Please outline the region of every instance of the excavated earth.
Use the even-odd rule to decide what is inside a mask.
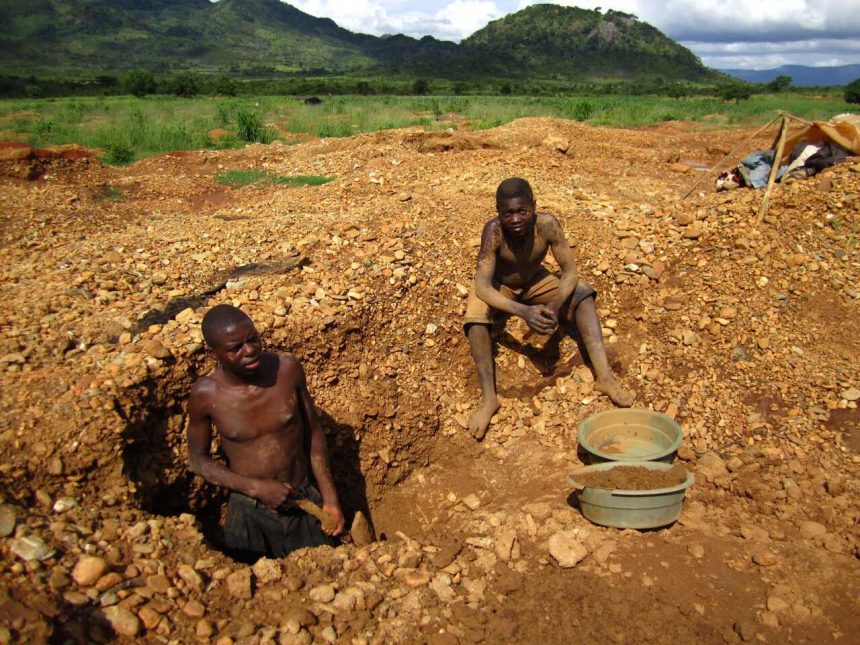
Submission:
[[[0,377],[2,404],[0,423],[0,642],[329,643],[613,642],[618,643],[853,642],[860,630],[857,478],[860,459],[859,166],[855,158],[812,178],[776,186],[765,221],[755,221],[761,191],[712,192],[712,176],[686,202],[680,199],[702,171],[736,145],[745,153],[769,144],[772,133],[743,146],[751,130],[702,130],[689,123],[620,131],[549,119],[524,119],[486,132],[430,133],[415,129],[225,151],[164,154],[124,168],[105,167],[83,149],[32,150],[21,144],[0,145]],[[498,382],[503,405],[484,442],[477,445],[464,428],[479,391],[460,323],[483,222],[494,214],[494,187],[511,174],[530,179],[540,208],[557,214],[575,248],[581,274],[595,285],[611,363],[639,404],[676,417],[686,437],[678,459],[696,476],[679,521],[666,529],[640,532],[591,526],[579,513],[566,476],[582,464],[576,448],[576,425],[588,415],[608,408],[572,338],[531,337],[519,320],[498,331]],[[203,345],[198,323],[208,307],[225,301],[240,306],[257,322],[269,347],[301,358],[329,439],[335,474],[348,518],[361,509],[371,519],[378,542],[301,551],[281,560],[237,562],[219,550],[223,494],[191,476],[185,466],[184,407],[191,382],[214,366]],[[335,178],[321,187],[221,186],[216,174],[238,168]]]

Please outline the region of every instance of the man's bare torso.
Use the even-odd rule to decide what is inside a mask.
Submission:
[[[487,252],[495,252],[496,256],[495,270],[493,279],[497,283],[515,289],[528,284],[540,269],[550,247],[549,228],[557,220],[547,213],[537,213],[533,232],[527,235],[520,241],[510,240],[504,233],[498,218],[493,218],[485,224],[482,236],[482,247],[488,242]]]
[[[308,466],[304,451],[305,427],[298,400],[298,362],[292,357],[265,353],[263,359],[260,384],[230,385],[217,369],[200,383],[206,398],[206,406],[219,436],[231,470],[244,476],[279,480],[296,487],[302,485],[307,477]]]

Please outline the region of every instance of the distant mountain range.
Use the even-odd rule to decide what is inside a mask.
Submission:
[[[662,79],[666,81],[711,81],[720,76],[704,66],[693,53],[632,15],[614,11],[603,12],[543,4],[535,5],[490,23],[459,44],[428,37],[417,39],[401,35],[378,37],[344,30],[331,20],[313,17],[277,0],[79,0],[0,1],[0,74],[81,77],[121,73],[136,68],[166,75],[185,70],[260,78],[294,74],[396,74],[456,79],[480,77],[554,79]]]
[[[724,69],[719,71],[749,82],[758,83],[767,83],[781,75],[791,76],[793,85],[818,86],[845,85],[860,77],[860,63],[840,66],[822,67],[813,67],[797,65],[788,65],[773,69],[759,70]]]

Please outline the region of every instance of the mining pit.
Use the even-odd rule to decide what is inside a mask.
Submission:
[[[857,595],[860,336],[857,233],[860,168],[854,158],[807,180],[777,185],[765,221],[756,222],[759,192],[714,193],[707,184],[686,201],[679,200],[701,171],[671,161],[686,158],[705,168],[751,134],[747,129],[706,129],[688,122],[622,131],[539,117],[476,133],[428,133],[416,128],[333,139],[159,155],[122,168],[104,166],[86,150],[65,148],[48,154],[20,145],[0,146],[0,551],[0,642],[309,643],[621,642],[629,643],[851,642],[860,629]],[[516,319],[497,331],[497,372],[502,405],[483,443],[475,443],[465,426],[479,393],[461,320],[483,223],[492,216],[498,181],[514,174],[531,180],[540,209],[557,215],[576,251],[580,273],[594,285],[612,367],[640,405],[667,413],[681,424],[685,439],[677,458],[696,476],[678,523],[656,531],[622,531],[590,525],[576,509],[566,477],[582,465],[575,432],[583,418],[612,406],[599,392],[574,338],[536,338]],[[185,402],[192,382],[213,367],[198,328],[207,308],[220,302],[238,305],[253,318],[270,350],[294,353],[302,362],[328,438],[335,479],[348,520],[360,509],[372,522],[377,542],[299,551],[283,559],[241,563],[220,550],[224,494],[190,475],[185,465]],[[226,168],[336,177],[321,187],[221,186],[215,177]]]

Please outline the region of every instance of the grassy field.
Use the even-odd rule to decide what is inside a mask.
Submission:
[[[700,121],[704,127],[749,126],[764,123],[783,110],[808,119],[825,119],[852,108],[838,93],[819,96],[797,93],[765,94],[735,103],[707,97],[670,98],[657,96],[537,97],[497,96],[465,97],[341,96],[325,97],[321,105],[312,106],[288,97],[230,98],[203,98],[187,99],[160,97],[141,99],[126,97],[13,100],[0,101],[0,140],[18,140],[41,146],[76,143],[96,150],[107,163],[122,164],[165,151],[242,146],[249,142],[296,141],[299,134],[337,137],[392,128],[418,126],[427,129],[463,128],[487,129],[527,116],[546,116],[583,121],[596,125],[616,127],[637,127],[675,120]]]

